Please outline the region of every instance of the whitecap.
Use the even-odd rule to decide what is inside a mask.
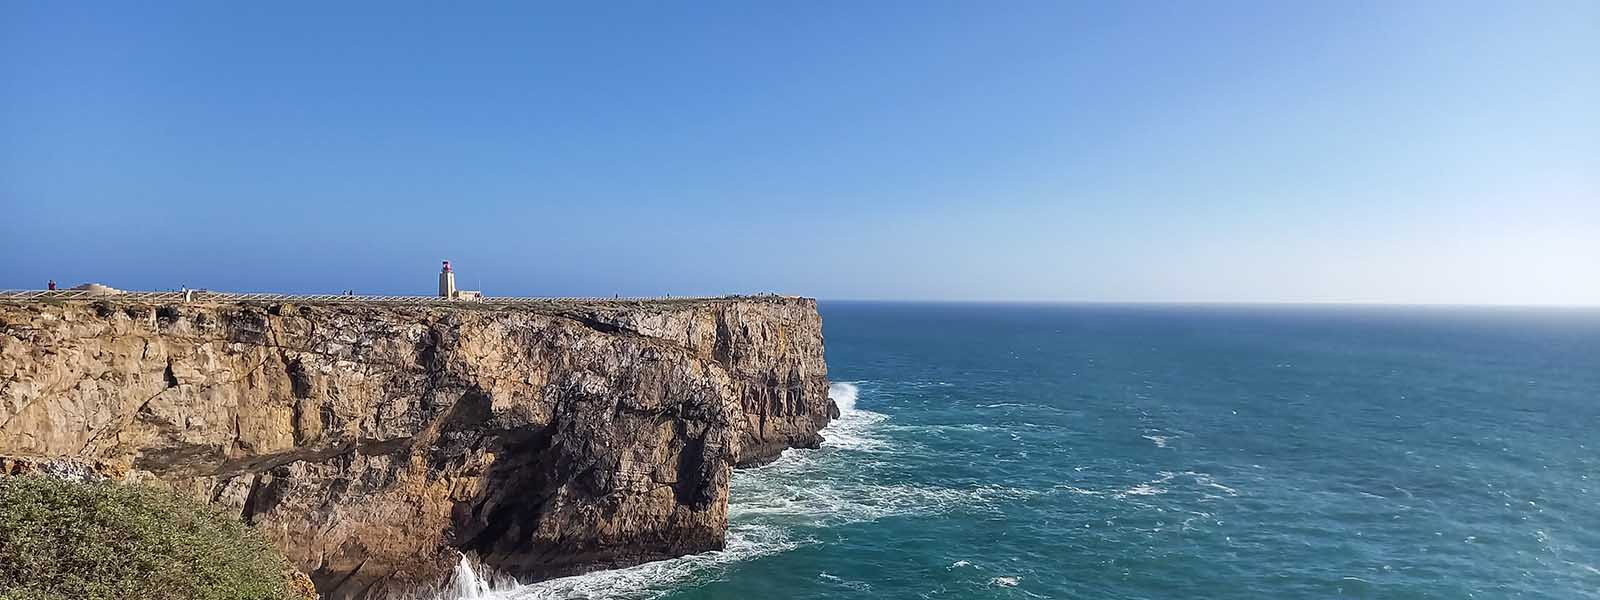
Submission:
[[[1057,484],[1051,489],[1061,490],[1075,494],[1093,496],[1099,496],[1104,495],[1104,492],[1086,489],[1081,488],[1067,484]]]
[[[1239,493],[1237,489],[1222,484],[1215,481],[1211,475],[1207,473],[1191,471],[1186,471],[1181,474],[1192,476],[1197,484],[1219,490],[1230,496],[1237,496]]]
[[[992,585],[1002,587],[1015,587],[1020,583],[1021,579],[1020,577],[1012,576],[1002,576],[989,579],[989,584]]]
[[[1167,493],[1166,489],[1153,486],[1149,484],[1139,484],[1128,489],[1120,493],[1119,496],[1147,496]]]
[[[1168,491],[1160,485],[1168,482],[1174,478],[1177,474],[1170,472],[1160,472],[1158,478],[1154,480],[1136,485],[1113,496],[1119,499],[1129,496],[1147,496],[1163,494]]]
[[[845,382],[832,382],[829,387],[829,396],[840,410],[840,415],[820,432],[824,438],[822,448],[871,452],[893,450],[892,445],[884,438],[871,434],[870,429],[888,418],[883,414],[857,409],[856,405],[859,394],[859,388],[855,383]]]
[[[456,596],[453,600],[541,600],[603,598],[619,600],[649,600],[665,596],[685,584],[713,579],[733,564],[788,551],[816,541],[791,539],[789,532],[779,528],[748,524],[734,526],[729,529],[724,549],[617,569],[599,571],[491,591],[481,596]]]
[[[740,500],[729,504],[729,518],[735,521],[765,516],[769,517],[800,518],[815,526],[832,526],[877,520],[893,516],[920,516],[941,514],[965,508],[993,506],[1003,502],[1031,497],[1035,492],[996,485],[989,485],[966,488],[951,488],[906,484],[879,484],[849,480],[827,481],[787,481],[781,475],[760,481],[737,480],[732,494]]]
[[[857,399],[859,395],[859,388],[855,383],[847,382],[831,382],[828,391],[828,396],[836,405],[842,413],[854,411]]]

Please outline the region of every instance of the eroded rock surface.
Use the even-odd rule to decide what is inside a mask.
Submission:
[[[820,319],[810,299],[765,297],[653,302],[434,305],[197,303],[160,305],[121,300],[0,303],[0,454],[76,458],[121,465],[131,478],[158,481],[238,511],[272,537],[329,598],[396,597],[440,580],[464,551],[503,572],[525,578],[543,578],[721,548],[726,521],[730,468],[770,460],[785,448],[813,446],[836,409],[828,399]]]

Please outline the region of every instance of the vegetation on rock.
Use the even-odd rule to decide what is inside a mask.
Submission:
[[[283,600],[307,598],[306,582],[267,541],[236,518],[158,488],[95,481],[73,482],[50,477],[30,475],[0,478],[0,600]]]

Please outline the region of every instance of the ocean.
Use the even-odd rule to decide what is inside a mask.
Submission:
[[[549,598],[690,599],[1171,598],[1600,598],[1600,311],[1580,309],[876,303],[822,302],[832,394],[843,410],[820,450],[790,450],[771,465],[735,472],[727,550],[528,585],[469,591],[464,597],[528,600]]]

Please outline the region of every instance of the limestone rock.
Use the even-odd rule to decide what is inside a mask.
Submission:
[[[153,479],[234,510],[266,532],[328,598],[387,597],[437,583],[464,552],[496,570],[528,580],[721,548],[726,527],[729,474],[734,465],[769,461],[787,447],[814,446],[836,409],[828,399],[820,319],[810,299],[770,297],[646,302],[424,305],[339,303],[304,305],[229,302],[155,305],[122,297],[87,301],[0,303],[0,454],[83,459],[121,467],[130,478]]]

